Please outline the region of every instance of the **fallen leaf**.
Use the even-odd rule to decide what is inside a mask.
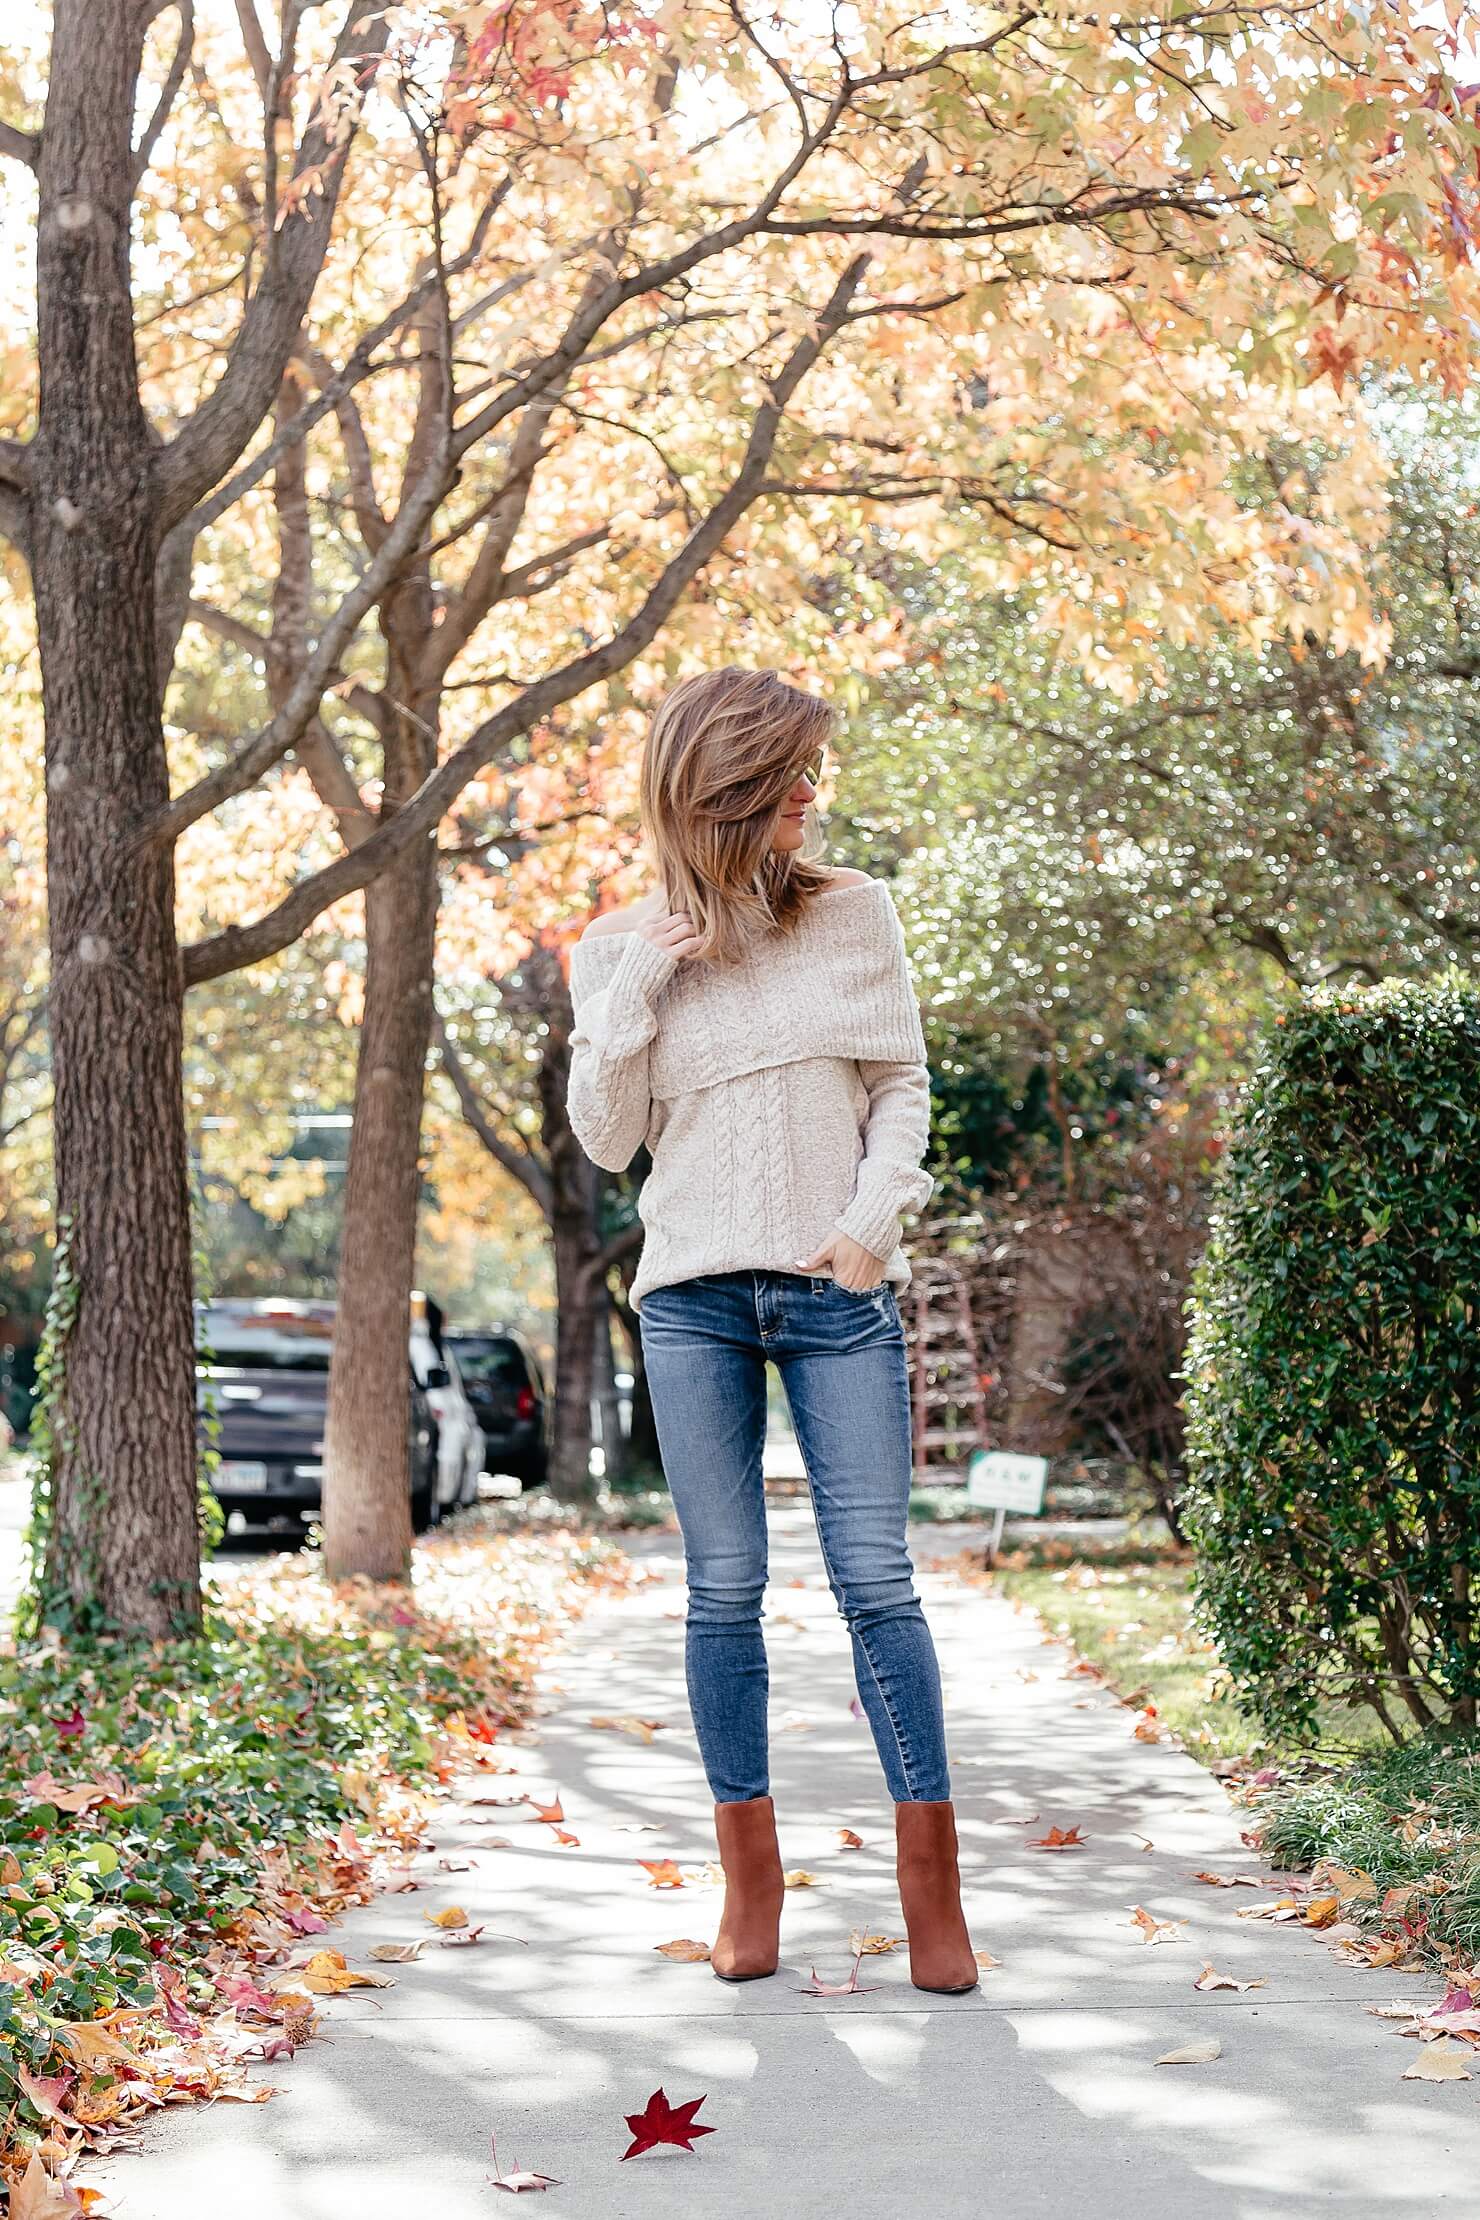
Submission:
[[[849,1827],[839,1827],[836,1831],[839,1848],[845,1850],[855,1850],[864,1847],[863,1838]]]
[[[439,1938],[440,1947],[470,1947],[479,1944],[484,1933],[484,1927],[481,1922],[464,1928],[458,1931],[446,1933]]]
[[[1202,2063],[1210,2062],[1221,2056],[1221,2042],[1216,2038],[1209,2038],[1174,2049],[1157,2058],[1155,2064]]]
[[[560,2185],[557,2179],[532,2170],[517,2170],[508,2176],[499,2172],[495,2138],[491,2134],[490,2142],[495,2174],[489,2178],[492,2186],[512,2193],[543,2190]]]
[[[823,1885],[816,1874],[804,1869],[791,1869],[783,1872],[783,1885],[785,1889],[811,1887]]]
[[[710,1958],[710,1946],[694,1939],[681,1938],[654,1947],[657,1953],[677,1962],[689,1963],[708,1962]]]
[[[1186,1939],[1183,1931],[1186,1922],[1178,1920],[1161,1920],[1141,1906],[1134,1906],[1131,1915],[1131,1920],[1141,1931],[1144,1943],[1149,1945]]]
[[[479,1845],[480,1849],[503,1848],[512,1848],[516,1847],[512,1839],[499,1835],[489,1837]]]
[[[1320,1870],[1327,1885],[1334,1890],[1343,1903],[1353,1901],[1375,1900],[1377,1893],[1375,1881],[1371,1875],[1359,1869],[1353,1870],[1323,1864]]]
[[[1201,1972],[1192,1985],[1200,1991],[1227,1990],[1242,1992],[1267,1986],[1265,1978],[1242,1980],[1216,1972],[1210,1962],[1205,1962]]]
[[[982,1949],[973,1953],[975,1962],[984,1969],[990,1969],[998,1967],[1000,1963],[989,1951]]]
[[[647,1719],[632,1715],[592,1717],[588,1722],[591,1728],[629,1733],[637,1737],[646,1744],[650,1744],[655,1734],[665,1729],[667,1722]]]
[[[565,1816],[560,1798],[558,1796],[549,1805],[542,1805],[528,1799],[534,1806],[530,1816],[533,1821],[554,1825],[563,1823]]]
[[[1031,1838],[1028,1846],[1040,1848],[1046,1851],[1059,1851],[1084,1847],[1084,1839],[1078,1826],[1063,1830],[1055,1825],[1050,1827],[1047,1834],[1040,1838]]]
[[[23,2066],[18,2068],[16,2077],[20,2088],[35,2108],[48,2118],[64,2122],[68,2117],[62,2108],[62,2101],[76,2079],[75,2075],[67,2073],[47,2078],[36,2076]]]
[[[796,1993],[813,1995],[832,1996],[870,1992],[876,1985],[860,1985],[858,1977],[861,1958],[860,1953],[855,1955],[854,1963],[847,1981],[837,1984],[828,1983],[821,1980],[814,1966],[810,1970],[811,1977],[808,1984],[796,1986]]]
[[[383,1962],[411,1962],[417,1959],[424,1946],[424,1938],[409,1942],[383,1943],[372,1946],[368,1952],[369,1958]]]
[[[706,2098],[702,2096],[676,2107],[670,2105],[661,2086],[649,2099],[642,2112],[624,2117],[634,2140],[622,2155],[623,2160],[660,2145],[671,2145],[692,2152],[692,2138],[713,2132],[710,2127],[697,2123],[694,2116]]]
[[[1339,1917],[1340,1900],[1335,1894],[1312,1900],[1305,1908],[1304,1923],[1317,1928],[1328,1927]]]
[[[85,2209],[76,2191],[66,2182],[47,2174],[38,2155],[33,2150],[24,2175],[11,2189],[9,2209],[11,2220],[70,2220]]]
[[[1415,2062],[1404,2071],[1402,2078],[1414,2078],[1435,2081],[1447,2081],[1471,2078],[1466,2061],[1468,2053],[1447,2038],[1424,2046]]]
[[[614,1831],[629,1832],[663,1831],[662,1823],[643,1821],[615,1822]]]
[[[426,1912],[423,1916],[430,1924],[445,1929],[466,1926],[468,1914],[462,1906],[449,1906],[438,1912]]]
[[[1241,1886],[1258,1887],[1262,1884],[1257,1877],[1246,1875],[1221,1875],[1208,1870],[1198,1870],[1189,1877],[1206,1885],[1218,1887],[1232,1887]]]
[[[640,1860],[636,1861],[648,1872],[650,1885],[657,1888],[677,1888],[684,1885],[684,1876],[678,1864],[671,1858],[653,1860]]]
[[[295,1969],[297,1977],[310,1992],[318,1994],[336,1994],[358,1986],[391,1986],[389,1978],[349,1968],[342,1953],[335,1950],[321,1950],[313,1954],[301,1968]]]
[[[855,1955],[882,1955],[901,1947],[904,1938],[892,1938],[882,1934],[873,1934],[858,1930],[850,1932],[849,1947]]]
[[[579,1837],[565,1829],[557,1827],[552,1829],[555,1840],[563,1846],[579,1846]]]

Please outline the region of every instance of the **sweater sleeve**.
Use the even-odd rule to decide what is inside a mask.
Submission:
[[[928,1074],[923,1063],[860,1061],[858,1069],[870,1100],[854,1195],[834,1226],[878,1258],[888,1260],[901,1240],[901,1214],[919,1212],[930,1198],[935,1182],[921,1167],[929,1136],[930,1100]]]
[[[624,1170],[646,1137],[652,1111],[647,1054],[657,1026],[653,1002],[679,960],[639,934],[631,934],[604,988],[592,989],[586,943],[578,943],[572,963],[571,986],[575,1020],[571,1035],[567,1103],[571,1126],[589,1158],[604,1169]]]

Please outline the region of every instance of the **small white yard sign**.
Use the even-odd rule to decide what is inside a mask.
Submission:
[[[988,1565],[994,1562],[1001,1544],[1007,1511],[1037,1515],[1041,1511],[1049,1461],[1042,1457],[977,1450],[968,1463],[967,1500],[975,1506],[996,1509],[986,1555]]]
[[[978,1450],[968,1462],[967,1500],[977,1506],[1033,1514],[1041,1512],[1049,1460],[1041,1457]]]

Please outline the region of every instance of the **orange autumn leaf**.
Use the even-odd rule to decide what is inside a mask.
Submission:
[[[1028,1846],[1050,1851],[1060,1851],[1085,1847],[1085,1840],[1078,1826],[1064,1830],[1053,1824],[1044,1837],[1030,1838]]]
[[[563,1822],[565,1816],[560,1798],[557,1796],[550,1804],[544,1805],[536,1803],[533,1799],[525,1799],[534,1805],[530,1816],[534,1821],[557,1825]]]
[[[689,1963],[707,1962],[710,1958],[710,1946],[700,1941],[688,1938],[682,1938],[654,1946],[656,1952],[676,1962]]]
[[[648,1873],[650,1885],[659,1888],[677,1888],[684,1885],[684,1876],[678,1864],[671,1858],[653,1860],[641,1860],[637,1861]]]
[[[855,1850],[863,1847],[863,1838],[849,1827],[840,1827],[836,1830],[839,1847],[844,1850]]]
[[[1161,1920],[1139,1905],[1132,1908],[1131,1921],[1140,1929],[1145,1943],[1149,1945],[1182,1939],[1181,1930],[1185,1923],[1177,1920]]]
[[[460,1906],[452,1906],[435,1913],[429,1911],[423,1915],[432,1925],[446,1929],[466,1926],[468,1917],[466,1910]]]

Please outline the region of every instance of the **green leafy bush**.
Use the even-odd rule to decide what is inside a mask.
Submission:
[[[1221,1170],[1211,1240],[1194,1282],[1187,1368],[1190,1489],[1184,1524],[1198,1555],[1198,1619],[1215,1641],[1239,1697],[1274,1733],[1311,1741],[1323,1701],[1372,1706],[1396,1741],[1416,1728],[1475,1725],[1480,1659],[1475,1589],[1480,1557],[1480,985],[1460,974],[1427,982],[1391,980],[1361,995],[1316,989],[1279,1019],[1247,1094]]]

